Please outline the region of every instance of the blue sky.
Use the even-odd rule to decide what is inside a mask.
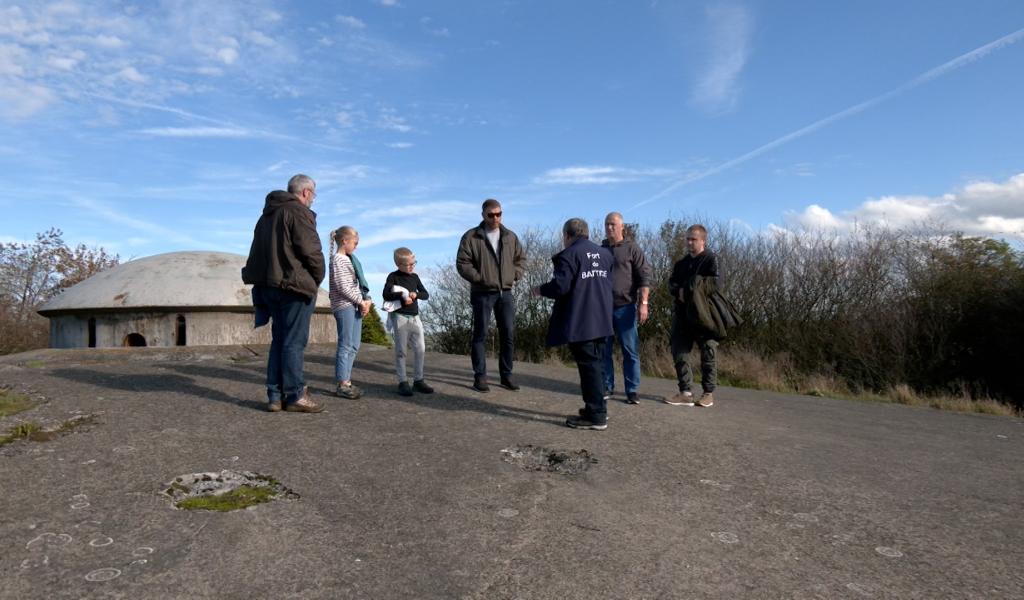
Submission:
[[[60,227],[68,242],[100,245],[127,258],[178,250],[213,250],[246,253],[265,194],[299,171],[317,179],[320,234],[347,223],[361,231],[360,254],[373,279],[382,281],[397,245],[412,247],[424,268],[452,259],[460,233],[479,222],[482,199],[499,198],[510,228],[557,227],[568,217],[581,216],[595,224],[611,209],[648,226],[696,212],[761,231],[812,224],[847,229],[854,223],[880,221],[897,226],[930,218],[967,232],[1024,241],[1024,3],[1017,0],[667,2],[350,0],[346,2],[101,2],[0,0],[0,206],[3,212],[0,241],[30,240],[48,227]]]

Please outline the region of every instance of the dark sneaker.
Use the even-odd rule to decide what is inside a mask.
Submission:
[[[284,410],[290,412],[318,413],[324,411],[324,406],[316,403],[309,398],[308,387],[304,387],[301,396],[296,400],[284,405]]]
[[[600,431],[608,428],[607,422],[599,423],[589,420],[589,418],[581,416],[570,416],[565,423],[568,427],[578,429],[596,430]]]
[[[627,393],[624,403],[630,405],[638,405],[639,403],[638,394],[634,392],[630,393]]]
[[[344,385],[339,383],[336,390],[336,395],[343,398],[350,399],[357,399],[361,397],[362,393],[361,389],[353,384]]]
[[[694,406],[693,393],[688,390],[683,390],[674,395],[675,396],[665,398],[664,402],[671,405],[680,406]]]
[[[700,398],[697,402],[697,405],[701,407],[711,407],[714,403],[713,396],[712,392],[704,392]]]
[[[512,391],[518,391],[520,388],[520,386],[516,385],[510,376],[506,376],[500,378],[500,385],[505,388]]]
[[[417,392],[425,394],[430,394],[434,393],[434,389],[430,386],[423,380],[416,380],[413,384],[413,389]]]
[[[582,408],[578,410],[578,413],[581,418],[586,418],[586,408]],[[606,421],[610,420],[610,416],[606,416]]]
[[[278,412],[282,411],[282,402],[280,398],[273,400],[269,400],[267,408],[268,412]]]
[[[413,396],[412,388],[407,381],[399,382],[398,389],[398,393],[403,396]]]
[[[615,391],[608,389],[604,391],[603,398],[604,400],[608,400],[613,398],[614,396],[614,392]]]
[[[489,392],[490,389],[487,380],[486,376],[475,376],[474,381],[473,388],[480,392]]]

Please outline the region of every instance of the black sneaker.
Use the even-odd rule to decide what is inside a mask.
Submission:
[[[506,376],[500,378],[500,385],[505,388],[512,391],[518,391],[520,388],[520,386],[516,385],[510,376]]]
[[[579,416],[582,418],[586,419],[586,409],[581,407],[578,411]],[[606,416],[606,421],[610,420],[610,416]]]
[[[613,398],[614,396],[614,392],[615,391],[608,389],[604,391],[603,398],[604,400],[608,400]]]
[[[434,389],[421,379],[414,381],[413,386],[413,390],[425,394],[430,394],[434,393]]]
[[[568,427],[578,429],[596,430],[600,431],[608,428],[607,422],[599,423],[589,420],[589,418],[580,416],[569,416],[565,423]]]
[[[474,381],[473,388],[480,392],[489,392],[490,389],[487,380],[486,376],[475,376]]]
[[[630,393],[627,393],[624,403],[630,405],[638,405],[639,403],[638,394],[634,392]]]
[[[398,389],[398,393],[403,396],[413,396],[412,388],[407,381],[399,382]]]

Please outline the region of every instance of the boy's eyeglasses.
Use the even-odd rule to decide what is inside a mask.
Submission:
[[[498,212],[488,213],[487,212],[485,216],[488,218],[499,218],[502,216],[502,212]]]

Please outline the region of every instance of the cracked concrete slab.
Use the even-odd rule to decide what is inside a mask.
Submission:
[[[329,407],[321,414],[265,413],[263,392],[264,347],[79,350],[47,350],[0,358],[0,381],[44,400],[37,408],[0,419],[0,432],[24,421],[60,423],[87,413],[94,421],[45,442],[23,440],[1,447],[0,596],[14,598],[132,597],[479,598],[1024,598],[1024,519],[1024,424],[1018,419],[721,388],[712,409],[673,407],[658,401],[675,390],[672,381],[645,378],[638,407],[612,402],[610,427],[604,432],[570,430],[561,424],[580,407],[575,368],[516,364],[519,393],[496,388],[486,395],[473,391],[468,357],[427,354],[427,376],[435,395],[398,396],[388,349],[364,344],[353,375],[366,394],[357,401],[332,397],[333,347],[312,346],[306,360],[311,391]],[[163,493],[176,475],[227,470],[270,474],[299,497],[225,513],[174,510]],[[584,452],[597,461],[573,475],[524,468],[503,460],[503,450],[528,446],[554,452]]]

